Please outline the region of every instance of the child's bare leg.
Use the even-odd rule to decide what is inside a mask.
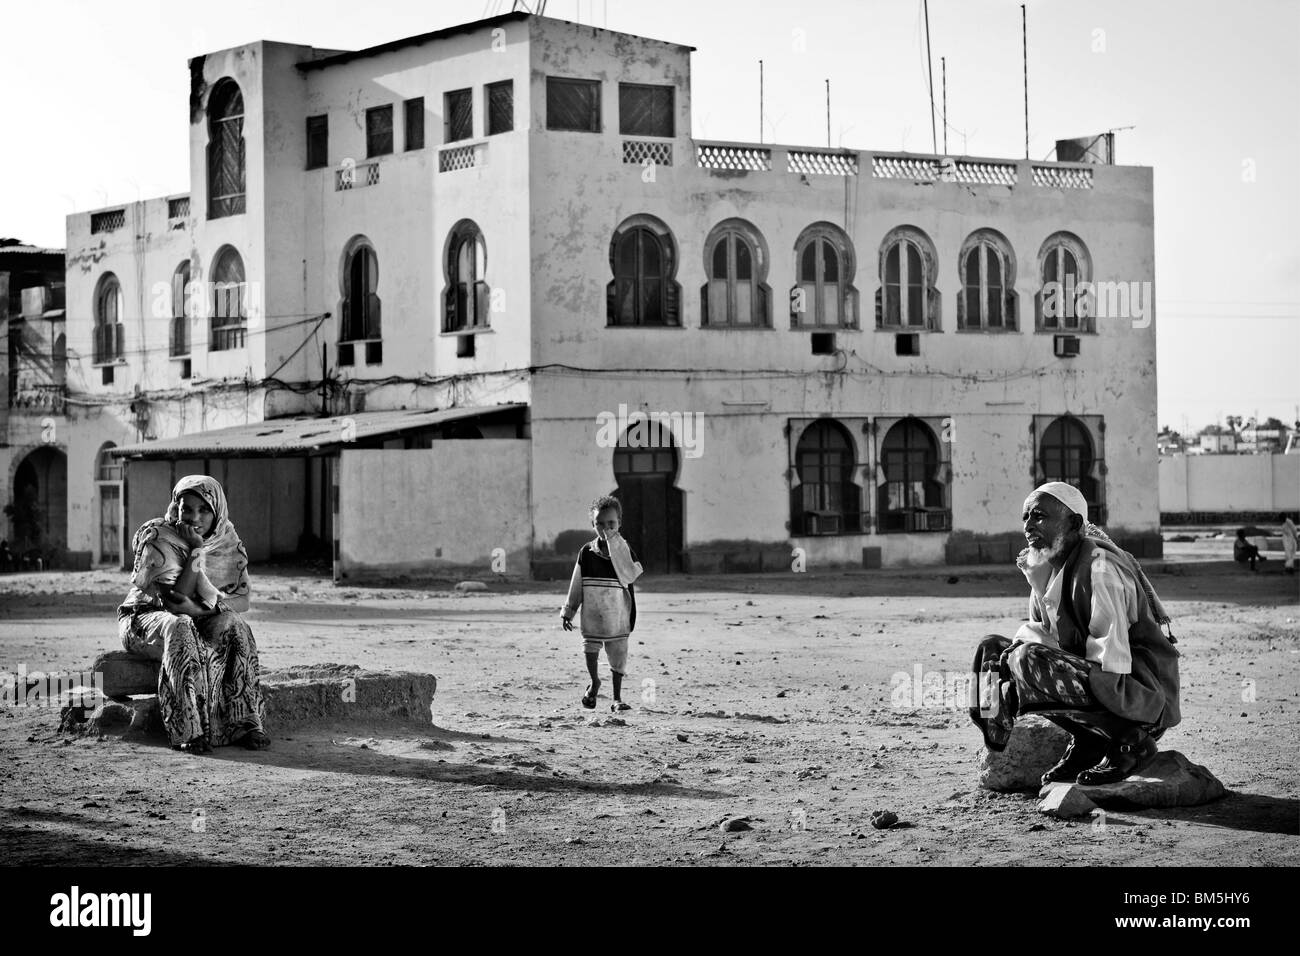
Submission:
[[[598,651],[586,651],[585,656],[590,679],[590,685],[587,693],[582,700],[583,706],[589,709],[594,709],[600,685],[598,673],[598,665],[599,655]]]
[[[613,703],[610,710],[617,711],[631,710],[630,706],[622,701],[621,694],[622,683],[626,672],[628,637],[608,642],[606,646],[607,655],[609,658],[613,683]]]

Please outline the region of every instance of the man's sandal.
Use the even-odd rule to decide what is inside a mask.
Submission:
[[[632,706],[620,700],[613,702],[610,708],[612,712],[628,711],[632,709]]]
[[[582,706],[587,709],[594,709],[597,701],[596,693],[589,688],[587,693],[581,700]]]

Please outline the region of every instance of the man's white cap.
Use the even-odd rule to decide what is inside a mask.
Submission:
[[[1058,481],[1052,481],[1039,486],[1032,494],[1044,493],[1050,495],[1058,500],[1071,511],[1079,515],[1087,522],[1088,518],[1087,503],[1082,493],[1072,485]]]

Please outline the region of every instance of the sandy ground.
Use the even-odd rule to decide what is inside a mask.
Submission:
[[[1013,567],[656,579],[642,583],[626,696],[636,708],[610,722],[608,680],[594,715],[578,705],[585,683],[579,639],[554,624],[564,584],[493,585],[488,593],[457,595],[448,589],[337,589],[325,579],[283,568],[259,569],[250,617],[265,668],[325,661],[432,672],[440,679],[431,727],[398,731],[359,726],[275,737],[264,754],[226,748],[199,758],[151,744],[60,736],[51,709],[0,707],[0,851],[10,864],[697,864],[1297,865],[1299,858],[1300,579],[1205,560],[1191,545],[1152,579],[1173,614],[1182,652],[1184,722],[1162,741],[1215,772],[1233,793],[1200,809],[1110,813],[1103,828],[1039,816],[1032,794],[998,795],[975,787],[980,738],[964,714],[931,697],[907,701],[902,676],[965,673],[974,640],[987,632],[1011,633],[1025,612],[1025,584]],[[113,610],[124,589],[120,572],[8,574],[0,578],[0,672],[86,668],[97,650],[115,647]],[[875,809],[890,809],[912,826],[877,832],[868,820]],[[722,834],[717,823],[730,815],[749,816],[752,830]]]

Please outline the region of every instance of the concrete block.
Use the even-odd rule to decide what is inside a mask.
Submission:
[[[415,672],[379,672],[366,670],[356,665],[319,664],[298,666],[264,673],[262,680],[268,734],[280,727],[307,724],[399,722],[427,725],[432,722],[431,707],[437,684],[435,675]]]
[[[91,668],[92,672],[102,674],[103,683],[102,692],[106,697],[120,699],[133,695],[156,694],[158,687],[158,679],[161,661],[146,658],[124,651],[109,651],[98,654]]]

